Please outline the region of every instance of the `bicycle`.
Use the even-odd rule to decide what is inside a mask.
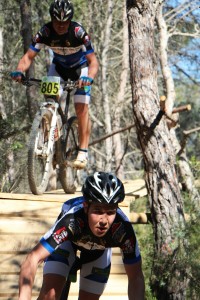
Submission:
[[[52,76],[45,76],[42,80],[33,78],[22,78],[22,84],[26,86],[30,86],[34,85],[40,88],[41,93],[46,97],[46,101],[41,103],[38,111],[35,116],[31,129],[30,138],[28,149],[28,179],[31,192],[37,195],[42,194],[45,192],[48,185],[51,167],[55,169],[58,164],[59,168],[59,173],[58,177],[65,193],[74,193],[76,190],[75,180],[77,175],[77,169],[73,169],[71,162],[76,158],[78,151],[78,122],[76,116],[68,117],[71,92],[77,87],[77,82],[69,80],[62,83],[63,91],[67,91],[67,95],[65,99],[65,107],[63,111],[58,100],[58,96],[60,85],[60,77]]]

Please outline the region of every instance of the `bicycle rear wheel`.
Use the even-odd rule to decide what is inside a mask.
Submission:
[[[47,153],[47,148],[48,150],[49,143],[53,143],[55,141],[50,141],[49,137],[51,124],[52,114],[49,110],[42,110],[36,114],[32,127],[31,131],[30,138],[28,153],[28,179],[30,188],[32,193],[38,195],[44,193],[46,189],[48,184],[53,155],[53,149]]]
[[[65,193],[75,193],[77,186],[76,181],[77,183],[77,169],[71,167],[70,164],[77,156],[78,152],[78,141],[79,143],[78,134],[78,122],[77,117],[73,116],[68,120],[66,137],[63,149],[67,162],[67,166],[62,164],[60,167],[59,176],[61,184]]]

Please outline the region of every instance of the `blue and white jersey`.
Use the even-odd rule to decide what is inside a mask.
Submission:
[[[94,51],[90,38],[83,26],[77,22],[71,21],[68,29],[66,33],[61,35],[56,33],[53,27],[52,22],[45,24],[37,33],[34,37],[30,46],[33,51],[39,52],[45,45],[49,47],[53,52],[54,56],[53,63],[58,64],[66,68],[71,68],[80,66],[86,62],[87,62],[85,55],[95,52]]]
[[[78,249],[93,250],[104,250],[107,248],[119,247],[121,250],[124,263],[129,264],[135,263],[141,259],[137,241],[133,227],[127,217],[118,207],[115,219],[107,233],[102,237],[95,236],[90,229],[88,223],[87,215],[84,210],[83,205],[84,200],[83,196],[66,201],[63,205],[62,210],[57,220],[53,226],[42,238],[40,242],[50,253],[53,253],[60,245],[66,241],[70,241],[78,247]]]

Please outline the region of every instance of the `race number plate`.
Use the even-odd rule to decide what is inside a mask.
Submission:
[[[40,90],[42,94],[49,95],[59,95],[60,81],[60,77],[54,76],[44,76],[42,79],[41,85],[41,89]]]

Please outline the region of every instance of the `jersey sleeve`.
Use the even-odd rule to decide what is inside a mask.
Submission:
[[[123,224],[120,235],[123,236],[122,240],[120,244],[120,247],[122,254],[123,263],[126,264],[133,264],[141,260],[141,256],[139,248],[137,239],[132,225],[126,215],[120,210],[118,212],[123,220]],[[124,231],[124,235],[123,233]]]
[[[47,251],[51,253],[55,251],[63,242],[69,239],[72,234],[70,230],[70,227],[67,225],[68,221],[68,216],[64,215],[66,214],[61,213],[60,215],[60,219],[57,219],[57,220],[53,227],[41,238],[40,243],[45,247]]]
[[[75,30],[75,36],[77,39],[82,41],[83,45],[82,49],[85,55],[89,54],[94,52],[94,49],[92,45],[90,37],[84,28],[81,24],[77,23],[74,30]]]
[[[51,253],[58,248],[61,244],[67,240],[72,240],[75,233],[75,229],[77,225],[76,220],[76,211],[78,211],[82,208],[82,204],[84,200],[83,197],[78,197],[67,201],[62,205],[62,208],[60,213],[55,223],[49,231],[41,238],[40,243],[45,247],[47,251]]]
[[[45,40],[49,38],[48,37],[50,33],[50,30],[49,29],[45,24],[36,34],[32,39],[32,44],[31,42],[30,49],[31,49],[36,52],[38,52],[44,47],[45,41]]]

